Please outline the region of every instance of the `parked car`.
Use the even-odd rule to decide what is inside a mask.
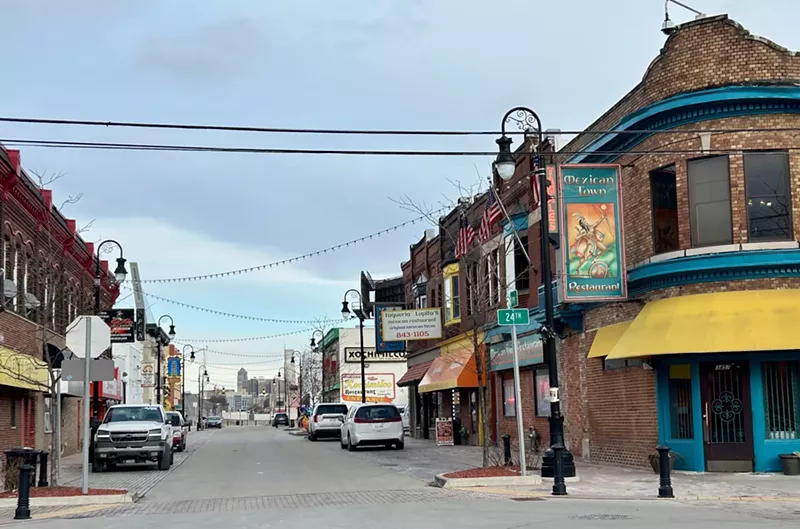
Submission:
[[[156,462],[159,470],[169,470],[173,461],[173,447],[172,443],[173,427],[163,407],[159,405],[121,404],[109,407],[95,434],[94,451],[92,455],[92,472],[102,472],[117,465],[132,462]]]
[[[223,422],[221,418],[216,416],[211,416],[213,417],[208,417],[206,424],[207,429],[208,428],[220,428],[220,430],[223,426]]]
[[[172,427],[172,445],[175,450],[182,453],[186,448],[188,433],[188,427],[187,423],[180,412],[171,411],[166,413]]]
[[[394,446],[401,451],[404,447],[404,433],[401,415],[397,407],[391,404],[378,404],[366,403],[353,406],[348,412],[344,422],[341,426],[341,449],[348,448],[351,452],[360,446],[384,446],[389,447]]]
[[[399,412],[401,416],[404,432],[410,432],[410,412],[408,406],[397,406]]]
[[[308,434],[308,439],[314,441],[323,437],[336,437],[341,435],[341,428],[344,418],[348,411],[347,404],[324,403],[326,404],[317,404],[314,409],[309,423]]]
[[[273,426],[277,428],[280,425],[289,426],[289,419],[288,414],[283,412],[279,412],[274,415],[273,420]]]

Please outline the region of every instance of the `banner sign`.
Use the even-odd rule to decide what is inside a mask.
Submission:
[[[609,164],[577,164],[559,166],[558,191],[560,197],[561,243],[564,270],[562,276],[565,302],[584,302],[617,301],[627,299],[627,279],[625,261],[620,166]]]
[[[436,442],[437,446],[453,446],[454,444],[453,422],[451,418],[441,419],[443,418],[436,418],[435,429],[436,427]]]
[[[176,356],[172,356],[167,359],[167,376],[172,377],[181,377],[181,358]]]
[[[111,343],[129,343],[135,341],[135,309],[111,309],[113,310],[102,311],[99,315],[111,329]]]
[[[136,309],[135,334],[135,340],[141,342],[145,341],[145,330],[146,318],[144,309]]]
[[[382,315],[384,311],[397,310],[402,310],[402,305],[377,304],[377,302],[374,306],[375,329],[376,337],[375,335],[376,350],[382,352],[388,352],[393,351],[397,352],[405,350],[405,341],[384,341],[384,338],[382,328]]]
[[[543,350],[543,346],[540,335],[536,334],[527,336],[519,337],[517,342],[518,344],[519,366],[522,367],[544,363]],[[511,341],[506,341],[499,344],[493,344],[489,346],[490,359],[490,371],[499,371],[513,368],[513,345]]]
[[[406,363],[407,355],[405,351],[388,351],[390,352],[377,351],[372,348],[365,348],[364,350],[365,362],[372,363],[380,363],[397,362]],[[360,363],[361,359],[361,352],[360,348],[345,348],[345,363]]]
[[[417,340],[440,339],[442,336],[441,313],[440,307],[430,309],[396,310],[383,311],[381,324],[383,337],[388,340],[405,340],[410,341]]]
[[[142,362],[141,379],[141,388],[153,388],[155,379],[154,368],[154,362]]]
[[[396,394],[395,375],[392,373],[383,373],[379,374],[366,374],[366,399],[368,403],[390,403],[394,401]],[[362,395],[361,374],[341,374],[342,400],[346,402],[361,402]]]
[[[550,165],[546,167],[547,191],[547,205],[548,225],[549,233],[554,234],[558,234],[559,232],[558,210],[557,203],[558,195],[557,191],[555,166]]]

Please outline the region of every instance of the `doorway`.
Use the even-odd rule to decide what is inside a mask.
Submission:
[[[749,366],[748,362],[709,362],[700,364],[704,451],[706,470],[718,472],[752,472],[754,453],[752,434],[752,412],[751,408]]]

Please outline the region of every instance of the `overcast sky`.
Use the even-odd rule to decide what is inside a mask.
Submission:
[[[71,0],[4,0],[0,5],[4,46],[0,91],[3,116],[306,128],[496,130],[506,109],[525,104],[540,112],[545,128],[584,129],[637,83],[663,44],[663,0],[496,0],[492,2],[444,0],[229,0]],[[83,199],[63,213],[84,223],[96,219],[86,239],[114,238],[123,244],[126,258],[139,263],[143,279],[218,272],[252,266],[328,247],[415,218],[389,199],[407,194],[419,202],[435,203],[457,198],[454,180],[470,186],[488,174],[491,157],[438,158],[139,152],[26,148],[22,149],[23,166],[42,172],[66,174],[52,186],[58,198],[83,193]],[[420,238],[426,226],[417,224],[371,241],[285,267],[213,281],[145,285],[150,294],[217,310],[269,318],[310,320],[338,315],[344,290],[358,286],[359,270],[367,269],[376,277],[399,275],[410,245]],[[0,124],[0,137],[262,147],[495,151],[494,137],[432,138],[305,136]],[[707,14],[727,13],[747,28],[791,49],[800,49],[800,4],[795,0],[685,0]],[[310,333],[272,340],[208,344],[211,381],[232,388],[240,365],[255,375],[274,376],[283,347],[303,348]],[[299,331],[309,325],[254,322],[216,316],[150,299],[152,314],[173,316],[181,339],[225,339]],[[694,15],[673,4],[670,17],[678,23]],[[231,354],[265,355],[267,359],[236,357]],[[118,306],[133,306],[130,297]]]

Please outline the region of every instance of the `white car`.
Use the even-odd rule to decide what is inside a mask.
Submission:
[[[341,448],[353,451],[360,446],[384,446],[389,447],[394,446],[401,451],[404,447],[404,432],[401,414],[396,406],[391,404],[366,403],[352,406],[341,426]]]
[[[400,412],[402,420],[403,428],[405,432],[410,432],[410,409],[406,406],[398,406],[398,411]]]
[[[347,404],[325,403],[316,405],[309,421],[308,438],[311,442],[324,437],[338,437],[341,432],[342,421],[348,412]]]

